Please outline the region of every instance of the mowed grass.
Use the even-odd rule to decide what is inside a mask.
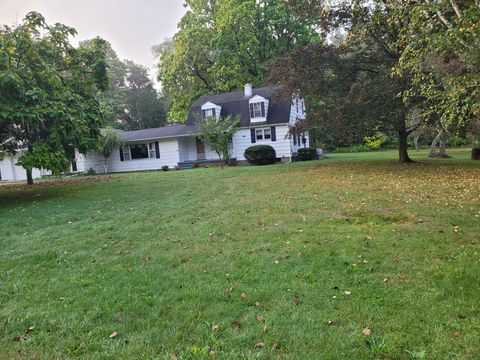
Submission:
[[[426,160],[410,165],[397,165],[394,152],[334,155],[320,161],[259,167],[216,168],[174,172],[155,172],[118,175],[113,181],[20,190],[0,190],[0,358],[71,359],[423,359],[479,359],[480,353],[480,164],[468,160],[468,150],[457,150],[449,160]],[[366,327],[371,330],[370,336],[361,333]],[[425,152],[414,156],[425,159]]]

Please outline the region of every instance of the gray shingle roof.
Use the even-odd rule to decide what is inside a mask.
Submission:
[[[153,139],[174,137],[197,134],[199,133],[198,129],[193,125],[188,125],[182,124],[180,125],[171,125],[163,127],[131,131],[126,131],[122,132],[122,134],[124,141],[128,142],[144,140]]]
[[[266,124],[280,124],[289,122],[291,106],[291,99],[279,98],[277,94],[281,91],[281,86],[272,87],[254,88],[252,96],[246,97],[243,90],[239,91],[201,97],[194,103],[190,109],[188,117],[187,124],[193,125],[201,112],[201,106],[207,102],[211,102],[222,107],[221,116],[226,116],[230,115],[235,116],[240,115],[240,120],[239,127],[250,127],[249,98],[259,95],[270,100]]]
[[[282,87],[275,87],[254,88],[253,93],[251,97],[245,97],[244,90],[240,91],[200,97],[192,106],[189,112],[188,119],[186,124],[170,125],[163,127],[131,131],[120,131],[125,142],[131,142],[192,135],[200,134],[195,125],[196,113],[200,114],[202,105],[209,101],[222,107],[221,115],[226,116],[230,115],[235,116],[240,115],[240,127],[250,127],[249,99],[255,95],[259,95],[270,100],[266,124],[280,124],[289,122],[291,106],[291,100],[279,97],[277,96]]]

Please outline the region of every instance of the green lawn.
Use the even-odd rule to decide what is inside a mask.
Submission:
[[[426,160],[409,166],[395,163],[396,152],[332,155],[320,161],[259,167],[215,168],[173,172],[154,172],[119,175],[111,181],[18,190],[0,189],[0,358],[70,359],[213,359],[479,359],[480,347],[480,164],[468,160],[469,150],[455,150],[451,160]],[[366,327],[371,330],[370,336],[361,333]],[[412,155],[424,159],[425,153]]]

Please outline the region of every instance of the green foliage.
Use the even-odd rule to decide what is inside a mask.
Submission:
[[[337,147],[335,150],[336,153],[356,153],[372,151],[365,145],[352,145],[354,146],[346,147]]]
[[[220,159],[226,161],[227,164],[230,159],[229,150],[229,146],[232,140],[233,135],[237,129],[236,128],[240,120],[239,115],[234,118],[230,116],[209,117],[205,119],[201,118],[200,114],[197,114],[196,125],[200,131],[202,140],[208,144],[216,153]]]
[[[169,171],[169,166],[167,165],[165,165],[161,167],[161,170],[167,172],[165,171]]]
[[[107,71],[110,81],[108,88],[104,92],[97,94],[101,100],[102,110],[105,117],[105,123],[109,126],[125,130],[134,130],[155,127],[159,127],[165,124],[167,116],[167,110],[169,105],[167,99],[156,90],[152,81],[149,76],[147,68],[134,62],[129,60],[121,61],[112,47],[110,43],[107,43],[107,61],[108,67]],[[81,46],[86,46],[90,44],[92,40],[81,41]]]
[[[250,163],[254,165],[263,165],[274,164],[276,161],[276,154],[275,150],[272,146],[268,145],[253,145],[255,146],[248,147],[245,151],[244,156],[248,161]]]
[[[412,87],[403,93],[406,101],[419,97],[425,99],[425,109],[424,116],[434,122],[440,120],[445,128],[459,129],[480,115],[480,92],[478,86],[480,79],[480,54],[479,49],[480,19],[480,8],[478,2],[470,1],[445,1],[433,2],[410,2],[406,4],[397,4],[396,11],[391,13],[388,22],[401,22],[400,35],[396,44],[404,49],[399,62],[395,69],[396,74],[408,74],[412,79]]]
[[[73,48],[68,39],[77,33],[73,28],[61,24],[47,25],[43,16],[35,12],[27,13],[23,22],[14,28],[4,26],[0,31],[0,144],[1,150],[11,152],[14,147],[24,147],[27,151],[18,161],[29,173],[32,168],[43,168],[58,173],[66,170],[73,156],[73,148],[77,148],[84,153],[95,146],[100,134],[99,129],[103,120],[100,104],[94,94],[96,90],[104,90],[107,85],[105,54],[105,42],[97,37],[87,47]]]
[[[99,141],[99,146],[98,151],[103,157],[108,159],[114,151],[124,144],[124,141],[122,137],[119,132],[113,129],[107,129],[102,132]]]
[[[302,148],[298,150],[298,160],[301,161],[306,161],[313,160],[318,158],[316,149],[312,148]]]
[[[102,133],[99,139],[98,149],[94,149],[97,151],[103,156],[104,160],[104,172],[106,173],[108,170],[108,162],[110,157],[114,151],[118,150],[120,146],[124,145],[124,141],[118,130],[110,129],[105,129]]]
[[[368,137],[364,137],[365,146],[369,149],[372,150],[377,150],[379,149],[388,141],[389,137],[385,134],[381,132],[377,131],[373,136]]]
[[[90,168],[85,172],[86,177],[87,176],[93,176],[97,174],[95,170],[96,169]]]
[[[154,50],[159,58],[159,77],[164,93],[173,100],[170,118],[177,121],[185,121],[191,104],[201,95],[237,90],[247,83],[251,83],[255,86],[261,85],[269,74],[270,66],[277,57],[291,52],[295,46],[306,46],[310,41],[318,41],[319,37],[312,20],[303,20],[296,17],[291,7],[284,0],[218,0],[214,1],[198,0],[187,0],[185,3],[187,10],[179,24],[179,29],[173,39],[155,47]]]

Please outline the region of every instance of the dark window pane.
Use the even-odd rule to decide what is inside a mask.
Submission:
[[[148,149],[146,144],[137,144],[135,145],[130,145],[131,154],[131,158],[134,159],[141,159],[148,158]]]

